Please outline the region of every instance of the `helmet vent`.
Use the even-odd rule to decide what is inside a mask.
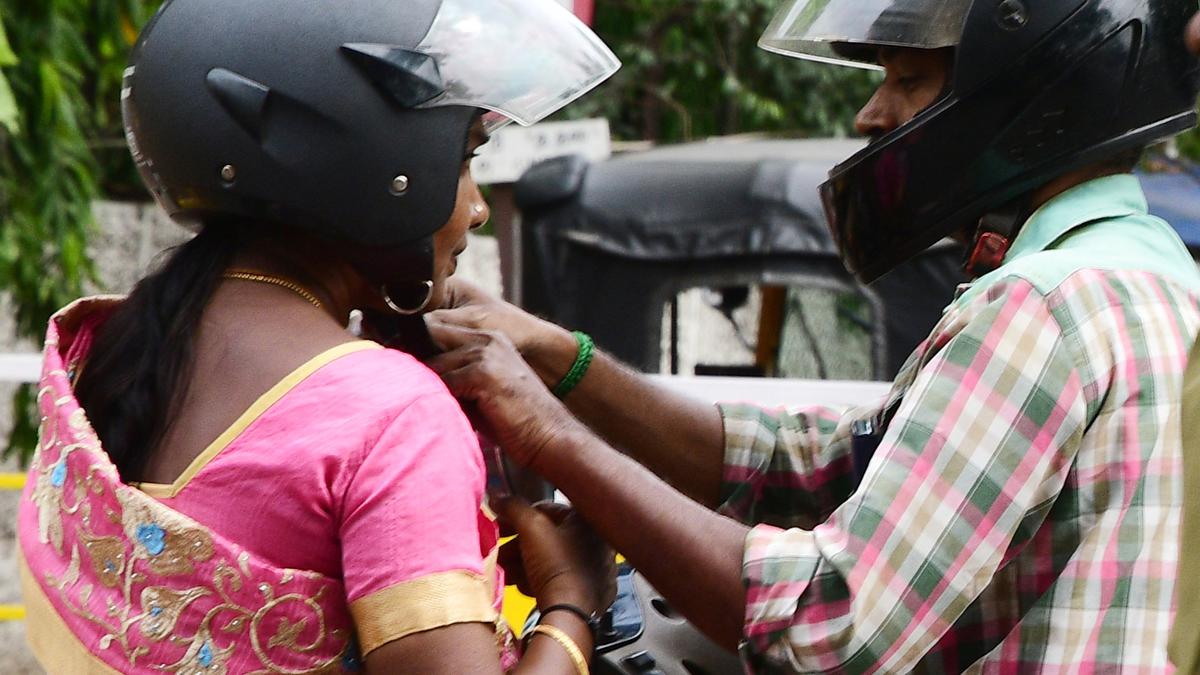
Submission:
[[[207,74],[206,80],[209,89],[225,109],[243,129],[257,141],[261,141],[264,127],[266,108],[271,88],[223,68],[215,68]]]
[[[405,108],[415,108],[445,94],[445,85],[436,61],[429,55],[390,45],[357,43],[343,45],[342,49],[364,73],[382,92]]]

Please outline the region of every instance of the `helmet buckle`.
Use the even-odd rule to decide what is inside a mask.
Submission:
[[[967,273],[974,279],[999,268],[1008,252],[1011,242],[1005,237],[995,232],[982,232],[977,237],[965,268]]]
[[[972,248],[964,266],[965,271],[972,280],[989,273],[999,268],[1007,255],[1018,229],[1025,219],[1025,210],[1018,205],[1010,206],[984,215],[980,220]]]

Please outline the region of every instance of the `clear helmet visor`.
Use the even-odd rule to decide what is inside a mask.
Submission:
[[[602,83],[620,68],[620,61],[595,33],[555,0],[444,0],[429,31],[415,50],[435,59],[444,85],[444,93],[419,107],[468,106],[489,110],[483,119],[489,132],[513,120],[525,127],[541,121]]]
[[[875,57],[878,47],[933,49],[958,46],[966,17],[973,0],[789,0],[772,20],[758,45],[765,50],[793,57],[865,68],[878,68]]]

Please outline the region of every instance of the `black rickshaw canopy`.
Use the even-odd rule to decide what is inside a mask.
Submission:
[[[763,285],[814,286],[860,292],[874,309],[875,378],[890,380],[916,345],[928,335],[964,278],[961,247],[945,241],[865,288],[844,270],[826,223],[818,189],[833,166],[861,149],[866,141],[850,139],[788,140],[732,137],[632,153],[594,164],[576,156],[553,159],[532,167],[516,186],[516,199],[523,216],[524,266],[523,273],[524,303],[529,309],[593,334],[599,344],[644,370],[655,372],[661,362],[662,305],[679,291],[698,286]],[[1152,210],[1174,224],[1194,252],[1200,251],[1200,175],[1191,165],[1157,161],[1158,172],[1142,175]]]

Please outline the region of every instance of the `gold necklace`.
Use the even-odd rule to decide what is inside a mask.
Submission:
[[[299,295],[319,310],[323,310],[323,304],[317,296],[297,283],[287,279],[270,275],[238,270],[232,270],[223,274],[223,278],[275,285],[292,291]]]

